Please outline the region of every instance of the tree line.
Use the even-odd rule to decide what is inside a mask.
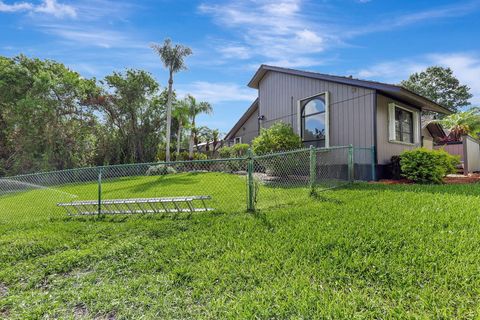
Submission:
[[[164,90],[147,71],[130,69],[123,72],[114,72],[100,80],[83,78],[80,74],[55,61],[37,59],[20,55],[12,58],[0,57],[0,176],[41,171],[56,170],[79,167],[163,160],[166,156],[166,148],[173,150],[175,157],[194,158],[193,146],[203,140],[219,140],[219,132],[205,127],[197,127],[195,122],[199,113],[212,113],[212,106],[206,102],[197,101],[193,96],[188,95],[185,99],[178,100],[171,85]],[[169,102],[171,109],[171,121],[166,121]],[[166,139],[167,123],[171,123],[169,135],[170,139]],[[173,140],[172,146],[167,145]]]

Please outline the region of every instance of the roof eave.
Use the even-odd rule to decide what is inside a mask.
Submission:
[[[252,104],[250,106],[235,124],[229,132],[225,135],[224,140],[227,140],[231,138],[230,136],[234,133],[238,131],[243,124],[248,120],[255,110],[257,110],[258,106],[258,98],[256,98]]]

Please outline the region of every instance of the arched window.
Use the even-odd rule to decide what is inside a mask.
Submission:
[[[304,142],[313,142],[324,141],[326,137],[326,123],[325,119],[326,113],[326,109],[325,96],[321,95],[309,99],[302,102],[301,109],[301,130],[302,138]]]

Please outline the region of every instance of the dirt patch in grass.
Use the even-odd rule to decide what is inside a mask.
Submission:
[[[480,182],[480,174],[478,173],[473,173],[475,174],[463,175],[454,174],[452,175],[448,175],[443,181],[447,184],[467,184],[476,183]]]

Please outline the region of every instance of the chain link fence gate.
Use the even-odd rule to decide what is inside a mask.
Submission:
[[[205,208],[211,208],[218,212],[237,212],[243,210],[265,209],[308,201],[311,194],[344,185],[355,180],[374,180],[374,157],[373,148],[356,148],[350,147],[314,148],[257,156],[250,153],[244,158],[217,159],[163,163],[150,163],[104,166],[93,168],[83,168],[51,172],[39,173],[0,178],[0,224],[48,221],[52,219],[64,219],[67,213],[71,214],[88,212],[93,214],[131,212],[141,216],[152,213],[179,215],[189,211],[194,202],[162,203],[155,204],[142,202],[141,204],[123,203],[115,203],[116,200],[145,201],[140,199],[207,197]],[[58,203],[82,202],[75,211],[58,205]]]

